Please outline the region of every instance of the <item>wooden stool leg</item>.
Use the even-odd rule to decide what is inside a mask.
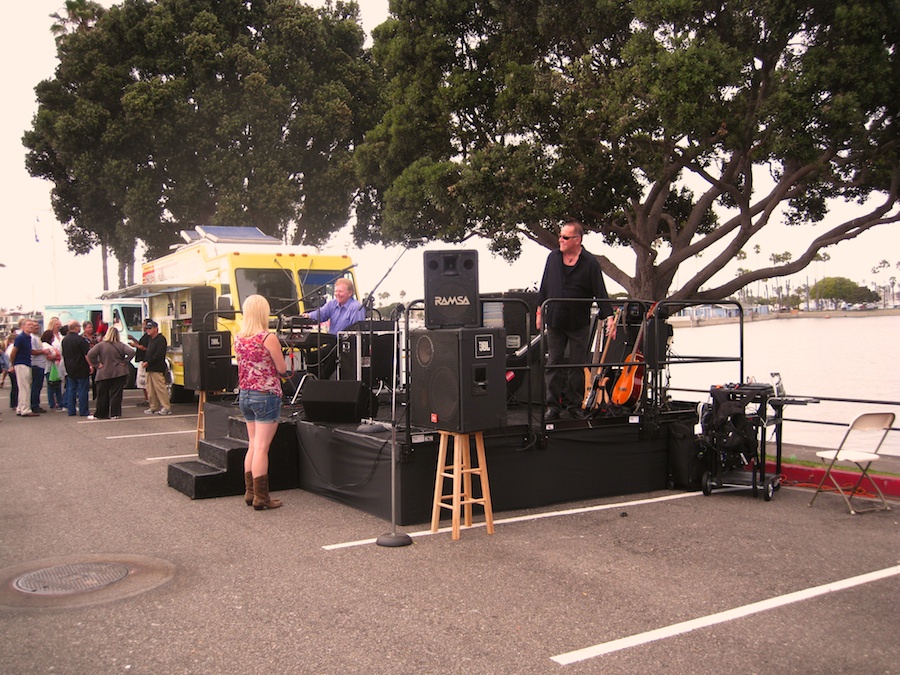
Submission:
[[[438,531],[440,516],[440,512],[443,494],[443,484],[446,461],[447,448],[449,435],[441,432],[440,436],[439,451],[437,463],[435,485],[431,527],[431,532],[433,533]]]
[[[494,534],[493,518],[489,484],[483,433],[479,432],[476,435],[476,446],[479,471],[486,525],[486,530],[488,534]]]
[[[468,433],[461,435],[463,439],[462,448],[463,496],[464,514],[464,523],[466,527],[472,527],[472,522],[473,510],[472,501],[473,497],[471,452],[470,435]]]
[[[454,438],[452,481],[453,485],[452,502],[452,540],[458,540],[460,536],[460,523],[461,501],[463,452],[467,442],[464,444],[461,439],[461,434],[453,434]]]
[[[199,406],[198,411],[197,432],[195,445],[195,449],[199,451],[199,443],[205,436],[205,413],[206,391],[199,391]]]

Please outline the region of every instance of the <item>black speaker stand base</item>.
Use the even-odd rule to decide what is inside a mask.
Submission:
[[[409,535],[401,533],[388,533],[382,535],[377,538],[375,543],[379,546],[388,547],[398,547],[407,546],[413,544],[412,539]]]

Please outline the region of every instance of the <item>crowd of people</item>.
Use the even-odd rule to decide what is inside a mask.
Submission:
[[[130,345],[123,342],[118,327],[108,326],[99,335],[90,321],[73,320],[63,326],[57,317],[52,317],[41,334],[39,322],[30,318],[20,319],[17,330],[5,341],[0,341],[0,388],[5,388],[7,379],[10,384],[9,404],[19,417],[35,417],[53,410],[90,419],[117,419],[122,417],[122,405],[130,361],[133,357],[137,368],[137,387],[144,389],[144,400],[137,404],[147,408],[143,413],[166,415],[172,413],[165,379],[167,342],[155,321],[146,319],[140,341],[128,335]],[[41,397],[45,386],[47,408],[43,408]],[[94,401],[94,411],[90,410],[89,397]]]

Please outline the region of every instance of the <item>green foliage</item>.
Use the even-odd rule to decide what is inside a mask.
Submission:
[[[391,18],[374,32],[373,57],[388,78],[382,92],[387,109],[353,156],[366,188],[359,203],[355,235],[359,241],[401,241],[418,236],[454,241],[471,232],[490,240],[494,251],[514,259],[524,238],[554,248],[558,220],[573,215],[611,244],[629,246],[635,253],[635,270],[629,274],[601,256],[606,273],[637,297],[664,298],[680,264],[707,251],[699,271],[671,295],[719,299],[757,279],[791,274],[808,265],[823,248],[854,237],[873,226],[897,222],[900,185],[900,139],[896,117],[900,104],[900,7],[892,0],[568,0],[479,1],[393,0]],[[768,225],[829,221],[829,199],[860,201],[875,193],[874,205],[845,223],[832,223],[808,248],[701,293],[699,288],[742,250]]]
[[[125,0],[85,27],[59,36],[57,76],[37,86],[39,110],[25,140],[28,171],[54,182],[53,203],[58,218],[66,225],[73,251],[84,252],[99,242],[107,242],[124,255],[133,252],[136,238],[146,242],[150,255],[161,252],[178,239],[177,230],[200,224],[251,225],[280,238],[292,233],[295,242],[320,244],[348,221],[356,183],[350,154],[378,111],[374,73],[363,46],[364,39],[355,2],[337,2],[319,10],[288,0],[270,0],[248,3],[237,0]]]
[[[814,284],[810,289],[810,298],[829,300],[836,303],[846,302],[850,304],[864,302],[873,302],[878,300],[879,296],[871,290],[843,277],[827,277]]]

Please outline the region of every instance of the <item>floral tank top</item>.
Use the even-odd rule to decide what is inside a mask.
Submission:
[[[243,390],[250,390],[278,395],[282,395],[281,383],[273,359],[263,343],[269,333],[265,331],[253,336],[236,338],[235,347],[235,352],[237,356],[239,376],[239,387]]]

